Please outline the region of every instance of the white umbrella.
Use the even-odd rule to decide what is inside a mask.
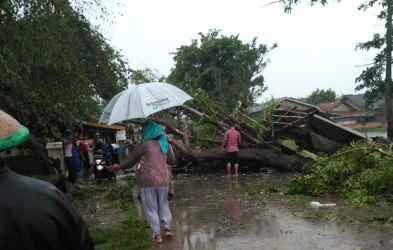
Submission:
[[[187,101],[193,99],[188,94],[176,87],[170,84],[161,82],[154,82],[152,83],[144,83],[132,86],[132,87],[121,92],[112,98],[105,108],[100,118],[99,123],[104,123],[108,125],[121,121],[137,118],[145,118],[154,113],[173,107],[182,105]]]

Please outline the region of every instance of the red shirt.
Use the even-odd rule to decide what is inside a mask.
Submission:
[[[226,142],[226,152],[237,152],[239,151],[238,146],[239,142],[240,144],[241,138],[240,134],[235,128],[231,128],[225,132],[224,139]]]
[[[88,147],[86,142],[84,141],[80,141],[79,146],[79,151],[83,153],[83,152],[87,152],[88,151]]]

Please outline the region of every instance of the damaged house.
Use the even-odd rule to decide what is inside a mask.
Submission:
[[[320,111],[326,115],[330,119],[338,124],[340,124],[353,129],[364,128],[369,128],[381,126],[386,126],[386,118],[384,106],[385,102],[384,98],[378,101],[369,107],[368,108],[365,104],[364,94],[359,94],[357,95],[345,95],[339,100],[335,102],[322,103],[318,104]]]
[[[276,99],[274,118],[274,135],[277,140],[281,141],[283,151],[289,150],[290,151],[302,152],[306,156],[313,157],[312,154],[320,151],[327,152],[332,152],[356,140],[366,139],[365,135],[335,122],[329,118],[326,114],[320,111],[319,107],[294,98],[286,97],[284,98]],[[250,111],[253,116],[257,116],[261,114],[262,110],[262,105],[258,106],[254,106]]]

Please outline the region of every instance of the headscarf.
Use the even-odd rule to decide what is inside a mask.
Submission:
[[[142,124],[142,137],[141,142],[143,142],[152,139],[158,139],[159,144],[162,152],[165,156],[168,150],[168,144],[163,131],[161,127],[156,123],[152,121],[146,121],[146,122]]]
[[[78,174],[79,173],[81,169],[79,163],[78,157],[78,153],[73,143],[71,143],[72,147],[72,151],[73,161],[75,169],[76,174]],[[66,129],[64,135],[64,140],[67,140],[67,135],[71,133],[71,131],[70,129]],[[65,162],[65,166],[67,170],[67,166]],[[64,147],[63,145],[63,149],[64,151]]]

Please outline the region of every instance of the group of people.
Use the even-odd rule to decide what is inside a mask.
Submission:
[[[68,172],[68,180],[71,186],[75,185],[77,179],[77,175],[81,169],[80,165],[84,166],[83,167],[84,181],[89,179],[90,164],[89,153],[90,149],[86,141],[87,139],[86,135],[82,134],[78,137],[73,134],[69,128],[65,131],[63,143],[64,157],[65,167]],[[78,146],[75,142],[80,141]]]
[[[54,186],[46,182],[27,177],[21,176],[9,170],[5,161],[1,158],[0,163],[0,214],[2,220],[0,231],[3,236],[0,240],[0,249],[61,249],[94,249],[93,241],[83,220],[65,195]],[[141,193],[141,199],[144,213],[152,229],[152,241],[159,244],[163,241],[160,228],[162,223],[167,237],[174,236],[171,228],[172,216],[168,202],[168,188],[169,182],[168,165],[175,165],[175,158],[173,152],[170,148],[165,135],[160,125],[152,121],[145,121],[142,126],[142,135],[141,142],[135,145],[129,158],[121,164],[117,162],[109,165],[109,171],[113,172],[123,169],[129,169],[139,162],[139,182]],[[28,139],[28,130],[7,114],[0,110],[0,147],[0,151],[20,144]],[[231,165],[234,165],[236,177],[238,173],[238,145],[240,141],[240,135],[232,124],[226,132],[222,143],[221,150],[226,146],[227,177],[230,176]],[[64,143],[65,159],[71,178],[75,178],[77,172],[74,165],[74,172],[71,167],[75,162],[76,149],[73,143],[74,139],[71,130],[66,130]],[[82,161],[87,163],[89,150],[86,143],[86,137],[82,135],[82,140],[79,146]],[[97,134],[92,146],[97,147],[99,134]],[[10,128],[4,134],[1,129],[5,127]],[[9,141],[10,136],[15,136],[14,140]],[[101,143],[107,146],[111,141]],[[71,179],[74,184],[75,179]]]
[[[68,180],[71,186],[75,185],[77,179],[77,175],[81,169],[80,165],[84,166],[83,167],[83,175],[85,181],[89,180],[90,172],[90,167],[91,165],[89,155],[89,151],[94,151],[101,150],[105,155],[105,159],[108,165],[112,165],[114,163],[120,163],[120,158],[119,154],[122,152],[115,152],[115,149],[113,149],[111,141],[109,137],[105,137],[103,141],[100,137],[100,133],[98,132],[95,133],[95,137],[92,143],[92,148],[90,148],[87,142],[87,136],[84,134],[80,134],[80,136],[76,136],[72,133],[70,129],[66,129],[63,142],[64,144],[64,158],[66,170],[68,171]],[[75,143],[79,141],[78,145]]]
[[[85,223],[72,204],[64,194],[50,183],[14,173],[9,169],[5,160],[0,159],[0,213],[1,223],[0,232],[3,236],[0,240],[0,249],[94,249],[93,241]],[[168,188],[169,180],[167,168],[167,164],[175,165],[175,159],[172,151],[168,150],[169,146],[162,129],[158,124],[148,120],[142,125],[143,131],[141,142],[135,146],[129,159],[122,164],[116,163],[110,166],[110,171],[129,168],[138,162],[140,163],[140,184],[142,195],[142,204],[147,219],[153,231],[153,242],[158,243],[162,242],[160,223],[162,222],[165,229],[165,235],[168,237],[172,236],[171,225],[172,216],[168,204]],[[21,125],[11,116],[0,110],[0,151],[17,146],[27,140],[29,136],[29,130]],[[72,133],[68,130],[65,134],[65,147],[67,164],[72,167],[73,161],[73,154],[77,154]],[[83,157],[86,161],[86,155],[82,153]],[[70,175],[75,174],[71,170]]]

